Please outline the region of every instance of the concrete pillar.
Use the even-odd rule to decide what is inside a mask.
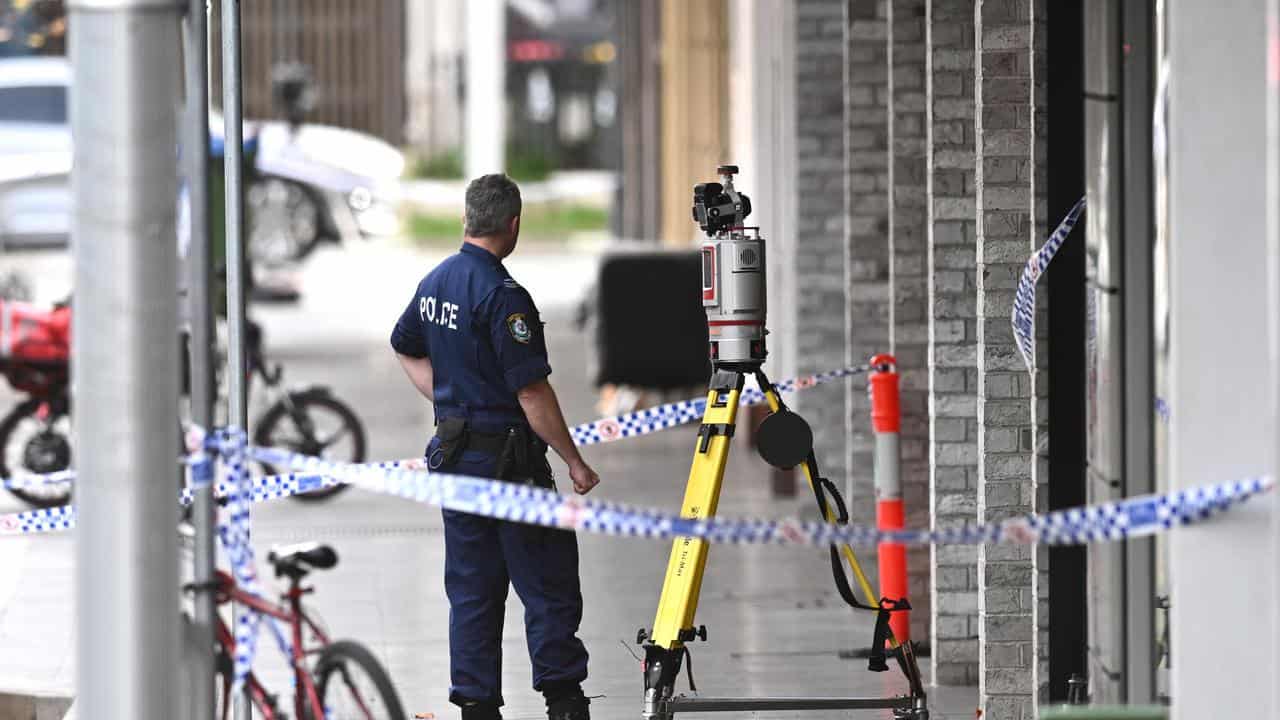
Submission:
[[[1267,201],[1265,88],[1269,54],[1264,0],[1209,4],[1190,0],[1170,0],[1167,6],[1169,86],[1168,125],[1169,173],[1167,207],[1169,278],[1167,304],[1157,301],[1168,323],[1167,363],[1169,375],[1169,479],[1173,490],[1276,472],[1274,387],[1275,321],[1267,317],[1267,213],[1276,209]],[[1171,619],[1173,720],[1218,717],[1276,718],[1277,657],[1273,646],[1276,566],[1267,500],[1241,505],[1217,522],[1174,531],[1168,536]],[[1223,620],[1230,652],[1224,657],[1220,634],[1206,630],[1205,617]],[[1230,108],[1223,112],[1205,112],[1205,108]]]
[[[468,180],[487,173],[505,171],[506,113],[505,93],[506,41],[505,1],[497,0],[471,0],[466,7],[465,27],[467,32],[466,59],[465,139],[464,163]]]
[[[846,39],[846,78],[844,100],[847,118],[845,137],[847,153],[838,157],[847,168],[847,237],[842,246],[845,277],[836,291],[846,310],[842,321],[847,332],[846,363],[864,363],[871,355],[889,350],[889,245],[887,241],[889,192],[888,125],[888,33],[886,4],[875,0],[849,0]],[[858,381],[847,384],[847,412],[839,425],[849,439],[843,465],[848,471],[831,477],[847,477],[847,496],[853,522],[874,523],[874,493],[871,474],[873,441],[870,422],[870,405],[864,382]]]
[[[889,229],[890,257],[890,349],[897,359],[901,382],[901,477],[907,527],[925,527],[929,521],[929,430],[928,407],[929,374],[927,364],[928,328],[926,258],[925,246],[927,231],[925,97],[925,0],[891,0],[888,4],[888,145],[891,155],[888,166],[890,193]],[[918,641],[927,638],[930,626],[929,548],[911,548],[908,552],[909,594],[913,607],[910,637]]]
[[[977,521],[977,495],[976,344],[977,340],[975,254],[974,43],[974,0],[929,0],[926,24],[926,77],[928,102],[926,107],[928,331],[930,438],[928,455],[931,518],[934,526]],[[977,548],[966,546],[932,547],[930,562],[931,575],[932,676],[937,684],[977,685],[978,681]]]
[[[405,3],[405,23],[406,137],[416,151],[426,157],[452,150],[459,150],[462,142],[462,109],[458,101],[460,59],[465,51],[465,8],[461,0],[438,0],[430,3],[413,2]]]
[[[779,3],[772,0],[731,0],[729,14],[735,25],[730,34],[731,71],[730,114],[730,159],[742,168],[736,186],[750,194],[753,206],[751,224],[759,226],[768,246],[769,360],[766,367],[772,378],[780,379],[796,376],[796,345],[802,319],[796,313],[799,288],[796,273],[796,113],[796,8],[791,2]]]
[[[796,241],[794,251],[796,284],[796,371],[803,373],[830,369],[847,363],[845,247],[846,240],[845,153],[845,4],[843,0],[800,0],[795,3],[796,39],[795,131],[796,135]],[[846,441],[847,398],[839,385],[796,397],[795,403],[814,429],[816,458],[823,474],[839,484],[847,474]],[[867,476],[860,479],[862,495],[849,504],[859,520],[866,521],[872,511],[868,453]]]
[[[1042,130],[1033,120],[1033,0],[977,0],[975,11],[975,140],[976,252],[978,476],[978,513],[980,521],[994,521],[1035,511],[1035,386],[1015,345],[1009,321],[1016,285],[1038,229],[1035,219],[1035,135]],[[1021,545],[984,545],[978,556],[979,703],[987,716],[1014,720],[1033,717],[1037,678],[1036,569],[1032,547]]]

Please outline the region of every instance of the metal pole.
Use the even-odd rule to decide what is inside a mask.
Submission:
[[[1125,329],[1124,302],[1130,289],[1124,276],[1123,175],[1119,172],[1123,151],[1120,105],[1115,98],[1120,94],[1122,29],[1122,7],[1111,0],[1090,0],[1084,4],[1085,161],[1088,208],[1085,233],[1087,274],[1096,282],[1085,291],[1092,294],[1094,310],[1090,336],[1094,338],[1086,362],[1095,369],[1086,397],[1090,423],[1087,434],[1087,500],[1094,504],[1122,499],[1126,495],[1125,454]],[[1126,702],[1126,627],[1125,546],[1119,543],[1095,544],[1087,547],[1087,641],[1092,700],[1101,703]]]
[[[78,705],[94,717],[163,720],[180,716],[176,690],[179,680],[179,609],[175,490],[174,484],[179,374],[177,347],[175,204],[179,91],[179,6],[172,0],[71,0],[70,55],[74,67],[70,96],[74,149],[72,246],[75,264],[75,313],[72,365],[75,399],[74,434],[77,456],[76,586],[78,635],[77,666]]]
[[[229,423],[247,429],[245,331],[245,302],[243,224],[243,133],[240,32],[240,0],[222,0],[222,16],[221,21],[224,134],[225,142],[224,168],[225,176],[225,224],[228,355]]]
[[[1122,37],[1127,50],[1121,77],[1121,105],[1123,186],[1123,262],[1124,384],[1124,491],[1129,497],[1158,491],[1155,468],[1154,391],[1153,228],[1152,123],[1154,79],[1154,0],[1131,0],[1122,4]],[[1156,542],[1154,538],[1129,539],[1124,543],[1125,592],[1126,700],[1131,704],[1155,703],[1158,699],[1156,684]]]
[[[187,13],[185,54],[186,123],[181,152],[184,164],[189,206],[190,237],[187,252],[187,277],[189,312],[189,383],[192,421],[208,430],[214,425],[213,318],[210,288],[212,254],[209,239],[208,174],[208,21],[206,0],[190,0]],[[215,720],[215,674],[214,657],[216,604],[212,592],[201,590],[194,595],[192,633],[200,644],[190,658],[192,682],[189,706],[192,720]],[[205,587],[214,577],[216,509],[211,485],[195,493],[192,509],[192,522],[195,530],[192,580],[197,587]]]
[[[221,28],[224,134],[225,211],[228,356],[227,368],[230,424],[247,431],[247,407],[245,337],[245,307],[242,187],[243,149],[240,25],[240,0],[222,0]],[[234,717],[238,720],[250,720],[252,712],[247,690],[234,698]]]

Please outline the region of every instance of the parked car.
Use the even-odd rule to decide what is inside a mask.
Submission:
[[[0,59],[0,251],[10,247],[55,246],[65,244],[69,235],[71,214],[69,181],[72,153],[72,144],[67,118],[67,89],[70,79],[69,66],[63,61],[40,58]]]
[[[272,121],[245,122],[245,138],[256,143],[255,165],[246,190],[247,251],[253,262],[274,267],[303,259],[320,243],[391,234],[397,230],[396,207],[404,158],[398,150],[377,138],[343,128]],[[71,72],[66,58],[41,57],[0,60],[0,250],[67,246],[72,214],[70,180],[73,147],[67,111]],[[215,112],[210,117],[211,143],[216,153],[221,149],[223,121]]]

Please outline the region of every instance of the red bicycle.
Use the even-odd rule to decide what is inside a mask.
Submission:
[[[220,605],[232,602],[255,610],[288,626],[290,662],[294,672],[293,717],[302,720],[405,720],[406,716],[387,672],[368,649],[353,640],[330,641],[326,633],[304,608],[301,598],[315,590],[301,584],[310,571],[334,568],[338,560],[336,552],[329,546],[315,542],[272,548],[267,559],[275,568],[276,576],[288,578],[289,585],[279,604],[252,595],[239,588],[231,575],[219,570],[216,577],[216,601]],[[217,717],[228,720],[232,694],[232,664],[235,642],[231,631],[219,616],[217,627],[216,667],[220,682]],[[285,720],[286,716],[278,704],[278,697],[269,693],[256,675],[251,672],[244,681],[251,702],[261,720]],[[308,668],[311,657],[316,657],[314,668]]]

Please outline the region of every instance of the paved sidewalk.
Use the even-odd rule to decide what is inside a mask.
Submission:
[[[439,509],[351,490],[328,503],[279,502],[254,509],[254,541],[260,558],[272,543],[315,539],[333,544],[342,559],[337,569],[316,574],[313,604],[334,636],[363,640],[386,662],[408,710],[450,719],[458,715],[448,703],[447,606],[442,585],[443,547]],[[698,620],[709,628],[710,641],[693,646],[694,677],[703,693],[712,695],[895,694],[906,688],[896,673],[868,674],[865,660],[840,660],[838,652],[869,644],[873,617],[850,613],[835,593],[825,552],[771,547],[716,547],[711,552]],[[431,430],[430,407],[413,395],[386,343],[386,335],[420,275],[442,256],[397,245],[370,245],[321,251],[303,272],[304,298],[300,305],[257,308],[252,313],[264,323],[269,352],[284,364],[290,384],[326,383],[353,406],[368,425],[372,458],[408,457],[419,453]],[[640,717],[641,669],[631,654],[637,628],[651,626],[670,546],[667,542],[619,539],[584,534],[579,537],[586,609],[581,633],[592,655],[588,694],[595,695],[594,717],[605,719]],[[74,670],[72,540],[68,535],[0,542],[0,690],[16,683],[47,688],[72,687]],[[594,396],[586,375],[588,342],[570,324],[572,305],[592,274],[592,256],[541,249],[511,261],[512,273],[533,292],[546,314],[554,381],[571,423],[592,419]],[[678,509],[692,455],[693,429],[686,427],[642,438],[588,448],[585,454],[604,479],[594,496],[648,506]],[[772,501],[763,463],[740,442],[733,451],[721,503],[722,514],[788,516],[801,510],[803,501]],[[507,720],[545,717],[540,697],[531,690],[520,603],[513,592],[508,606],[504,672]],[[977,697],[973,689],[942,689],[934,695],[933,718],[972,718]],[[264,634],[260,670],[279,691],[288,691],[283,665]],[[761,718],[888,718],[888,713],[761,714]],[[18,508],[7,501],[0,512]]]

